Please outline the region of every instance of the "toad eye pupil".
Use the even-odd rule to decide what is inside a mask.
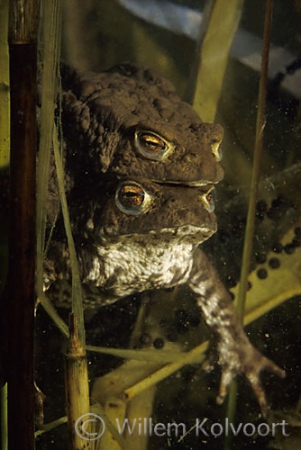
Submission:
[[[117,208],[121,211],[126,214],[133,215],[138,215],[147,211],[152,202],[152,196],[139,184],[133,181],[134,182],[125,182],[120,185],[117,189],[115,196],[115,201]]]
[[[134,137],[134,142],[136,149],[140,155],[148,159],[155,161],[163,161],[173,152],[175,147],[173,143],[167,140],[154,132],[150,131],[136,131]]]
[[[158,137],[150,135],[144,134],[139,135],[141,144],[145,146],[148,150],[155,152],[160,152],[164,150],[165,150],[166,146],[165,142]]]
[[[120,202],[123,206],[127,208],[131,208],[136,207],[142,205],[142,204],[144,200],[144,193],[142,189],[138,186],[132,185],[128,185],[124,186],[120,189],[118,198]]]

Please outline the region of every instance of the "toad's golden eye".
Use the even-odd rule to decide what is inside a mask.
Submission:
[[[167,155],[173,150],[173,145],[155,133],[146,131],[139,131],[135,133],[135,143],[136,147],[141,155],[145,156],[146,158],[158,161],[164,160]]]
[[[128,214],[137,215],[145,211],[150,203],[151,199],[150,195],[137,183],[133,182],[127,182],[121,184],[117,189],[115,198],[117,207],[123,212]]]
[[[139,139],[140,145],[144,145],[145,149],[152,153],[157,154],[162,152],[165,150],[166,146],[165,142],[160,138],[157,136],[145,133],[140,133],[139,135]]]
[[[201,198],[205,207],[210,213],[214,211],[215,207],[215,203],[216,195],[215,191],[212,187],[208,192],[201,196]]]

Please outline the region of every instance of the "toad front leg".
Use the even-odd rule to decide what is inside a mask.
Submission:
[[[235,309],[229,294],[219,278],[215,270],[207,257],[201,250],[197,249],[194,255],[194,262],[189,282],[189,286],[197,296],[197,301],[203,313],[206,322],[217,336],[217,342],[219,357],[218,363],[221,367],[222,373],[218,399],[218,403],[222,403],[227,393],[231,381],[238,373],[243,373],[250,382],[264,415],[267,416],[268,408],[265,393],[260,380],[260,371],[266,370],[274,373],[281,377],[285,377],[285,372],[255,349],[249,341],[245,334],[241,325],[238,320]]]

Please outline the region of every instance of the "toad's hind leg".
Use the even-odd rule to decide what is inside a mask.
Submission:
[[[199,248],[195,253],[194,258],[194,263],[188,284],[197,297],[197,301],[203,313],[205,321],[217,337],[218,361],[222,371],[219,394],[217,399],[218,403],[222,403],[227,393],[230,384],[237,374],[242,373],[249,381],[257,398],[263,414],[266,416],[268,411],[268,407],[264,390],[260,378],[260,371],[267,370],[281,377],[285,377],[285,372],[255,349],[249,341],[238,319],[233,303],[229,294],[225,287],[220,280],[214,268],[207,257]]]

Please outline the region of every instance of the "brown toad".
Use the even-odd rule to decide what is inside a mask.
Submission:
[[[259,376],[260,370],[267,369],[281,376],[284,372],[252,347],[238,321],[229,295],[206,256],[198,246],[216,232],[216,219],[214,213],[214,185],[222,179],[223,172],[219,164],[220,159],[219,148],[223,133],[220,125],[204,124],[190,106],[181,100],[169,82],[151,70],[146,70],[135,65],[124,64],[102,73],[81,76],[65,67],[62,78],[63,89],[62,116],[65,151],[66,189],[72,227],[86,299],[91,301],[90,291],[97,306],[108,304],[128,295],[151,289],[168,288],[185,283],[192,289],[206,321],[216,334],[222,375],[219,397],[220,402],[225,398],[230,381],[240,372],[244,373],[252,385],[262,409],[266,414],[267,406]],[[67,250],[59,218],[45,265],[45,281],[48,286],[58,278],[70,278]],[[58,213],[58,199],[53,176],[50,188],[48,215],[50,223]]]

